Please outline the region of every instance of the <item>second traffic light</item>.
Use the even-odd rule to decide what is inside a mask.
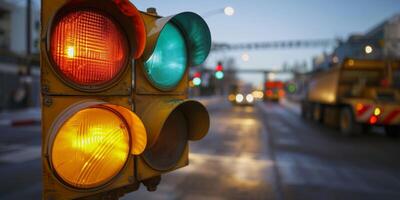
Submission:
[[[149,190],[153,190],[158,181],[161,174],[188,165],[188,140],[199,140],[207,134],[209,126],[209,116],[205,107],[199,102],[187,99],[189,78],[188,67],[201,64],[207,58],[211,45],[211,38],[208,26],[200,16],[194,13],[186,12],[167,17],[158,16],[154,9],[148,9],[148,13],[142,13],[147,33],[147,44],[143,56],[135,60],[135,85],[133,98],[135,106],[135,111],[143,121],[148,134],[148,142],[144,153],[136,158],[137,178],[147,186]],[[148,185],[149,180],[156,180],[154,185]]]
[[[223,79],[224,75],[222,62],[218,62],[218,63],[215,70],[215,78],[218,79]]]

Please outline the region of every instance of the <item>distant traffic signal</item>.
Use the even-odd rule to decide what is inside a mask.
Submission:
[[[223,67],[222,62],[218,62],[218,63],[215,69],[215,75],[216,79],[222,79],[224,76]]]
[[[199,72],[195,72],[197,73],[194,73],[192,80],[192,82],[194,86],[198,86],[200,85],[202,81],[201,77],[201,73]]]
[[[134,190],[138,187],[134,171],[135,167],[134,156],[143,152],[147,143],[147,135],[144,125],[137,115],[132,112],[133,105],[131,84],[132,80],[132,58],[138,58],[142,55],[146,41],[144,24],[138,11],[129,1],[96,1],[92,0],[80,1],[55,1],[43,0],[41,4],[42,8],[41,17],[41,39],[41,63],[42,124],[42,137],[43,199],[62,199],[91,198],[98,199],[103,196],[109,196],[117,197],[127,191]]]
[[[199,140],[207,134],[209,126],[209,116],[205,107],[197,101],[187,99],[188,95],[188,84],[189,80],[188,67],[201,64],[207,58],[211,45],[211,38],[208,26],[200,16],[194,13],[186,12],[167,17],[158,16],[154,8],[150,8],[147,13],[142,13],[142,17],[145,23],[147,35],[147,42],[145,50],[142,56],[135,60],[135,85],[133,98],[135,110],[143,121],[148,133],[148,141],[146,149],[142,155],[136,157],[137,178],[145,184],[149,190],[155,190],[162,174],[184,166],[188,165],[188,140]],[[200,80],[193,80],[199,84]]]

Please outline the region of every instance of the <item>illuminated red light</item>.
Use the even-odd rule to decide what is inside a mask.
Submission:
[[[372,115],[369,120],[369,123],[372,124],[376,124],[378,120],[378,117],[374,115]]]
[[[223,66],[219,64],[219,65],[216,66],[216,71],[222,71],[223,70]]]
[[[273,94],[272,90],[267,90],[266,93],[267,97],[268,95],[269,97],[273,95]]]
[[[284,84],[280,81],[267,81],[265,84],[266,88],[272,88],[270,89],[275,88],[279,88],[279,89],[283,88]]]
[[[78,11],[70,12],[60,18],[55,23],[50,36],[50,54],[56,66],[56,70],[60,72],[63,77],[79,85],[99,85],[104,84],[114,79],[123,70],[126,63],[128,52],[127,40],[117,25],[107,16],[99,12],[88,10]]]
[[[199,72],[195,72],[193,76],[194,77],[200,78],[201,77],[201,73]]]

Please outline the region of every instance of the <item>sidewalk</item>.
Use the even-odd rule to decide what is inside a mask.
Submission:
[[[36,107],[34,108],[29,108],[21,110],[13,111],[8,111],[0,112],[0,126],[16,126],[31,125],[40,124],[41,120],[41,111],[40,107]]]

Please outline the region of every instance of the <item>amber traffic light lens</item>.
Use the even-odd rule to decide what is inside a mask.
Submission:
[[[92,107],[78,111],[67,120],[63,124],[58,130],[51,148],[51,165],[61,179],[70,185],[77,188],[91,188],[100,186],[107,182],[117,175],[124,166],[128,158],[130,141],[128,129],[124,120],[114,112],[106,108],[98,107]]]
[[[93,86],[105,84],[115,79],[124,68],[127,58],[128,52],[127,40],[117,24],[107,16],[100,12],[89,10],[83,11],[78,11],[70,12],[60,17],[55,23],[50,36],[50,54],[57,70],[63,77],[75,84],[82,86]]]

